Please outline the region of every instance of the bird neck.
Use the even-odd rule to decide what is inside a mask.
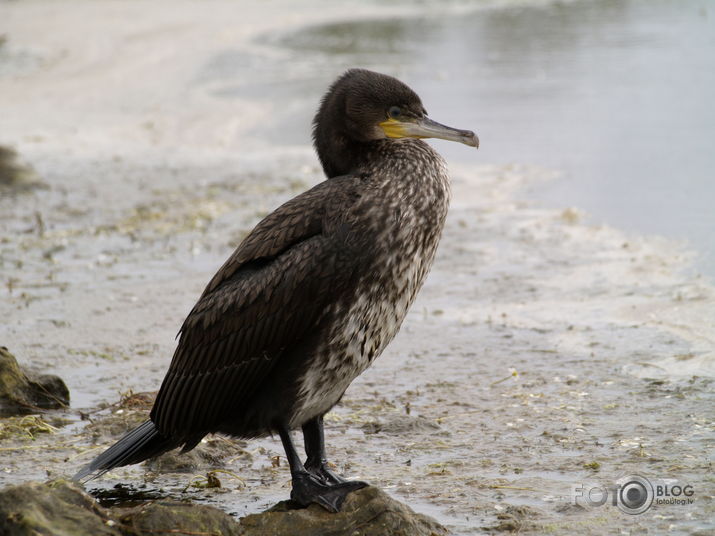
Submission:
[[[367,161],[372,148],[375,142],[361,142],[353,140],[342,134],[334,134],[331,136],[325,136],[316,141],[316,150],[326,176],[330,178],[359,172]]]

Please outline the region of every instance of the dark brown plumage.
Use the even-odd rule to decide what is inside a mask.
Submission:
[[[211,280],[181,328],[178,345],[148,421],[130,433],[74,476],[79,478],[143,460],[176,447],[193,448],[207,433],[218,432],[248,439],[278,431],[283,442],[294,479],[291,497],[302,504],[316,502],[331,510],[338,510],[346,494],[365,483],[344,481],[326,468],[322,416],[339,401],[351,381],[369,366],[395,336],[432,263],[448,209],[449,182],[444,162],[431,147],[415,137],[440,137],[476,146],[478,141],[472,132],[454,130],[429,120],[417,94],[396,79],[366,70],[349,70],[333,84],[324,98],[314,121],[314,142],[328,180],[290,200],[260,222]],[[294,448],[289,431],[302,426],[309,458],[303,465]]]

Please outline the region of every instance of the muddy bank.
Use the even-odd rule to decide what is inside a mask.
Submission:
[[[550,179],[551,172],[527,166],[461,166],[452,159],[454,201],[435,266],[402,331],[378,362],[350,387],[341,405],[325,417],[329,455],[341,475],[367,481],[461,534],[516,530],[524,534],[633,532],[708,533],[713,527],[712,426],[715,292],[707,282],[687,273],[692,254],[672,242],[584,224],[579,209],[543,210],[529,200],[527,191]],[[106,3],[110,8],[65,9],[65,4],[24,2],[1,5],[0,21],[13,21],[7,44],[47,55],[47,62],[21,78],[4,79],[0,91],[3,134],[49,187],[15,197],[0,196],[0,340],[26,363],[64,377],[72,394],[72,408],[38,415],[31,432],[2,438],[2,486],[69,476],[132,425],[142,421],[150,401],[130,394],[156,391],[171,358],[176,331],[206,283],[247,230],[278,204],[322,179],[310,147],[275,144],[255,137],[252,131],[283,113],[266,98],[223,100],[220,82],[199,83],[196,76],[223,51],[238,50],[242,68],[278,85],[314,76],[321,69],[249,40],[269,26],[279,29],[338,16],[327,3],[297,21],[284,14],[274,17],[260,5],[239,16],[228,2],[212,2],[213,11],[187,3]],[[207,437],[205,456],[186,465],[146,465],[117,469],[89,486],[109,502],[116,484],[143,490],[149,497],[210,505],[238,518],[263,511],[289,495],[289,474],[278,439],[241,442]],[[630,472],[694,485],[693,505],[655,505],[642,515],[629,516],[615,507],[573,504],[574,486],[609,485]],[[198,44],[188,51],[176,50],[177,38]],[[215,469],[222,486],[210,488],[208,472]]]

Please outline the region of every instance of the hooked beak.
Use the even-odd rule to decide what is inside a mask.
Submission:
[[[420,118],[411,118],[403,120],[390,118],[378,124],[388,138],[402,138],[406,137],[415,138],[436,138],[463,143],[463,144],[477,148],[479,147],[479,140],[473,131],[455,129],[441,124],[426,117]]]

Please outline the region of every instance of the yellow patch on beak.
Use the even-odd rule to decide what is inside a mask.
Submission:
[[[430,138],[435,138],[459,142],[474,147],[478,147],[479,141],[473,131],[455,129],[436,122],[426,117],[419,118],[409,118],[403,121],[393,118],[389,118],[377,124],[383,131],[386,137],[391,138],[415,138],[419,139]]]
[[[399,138],[410,137],[410,135],[406,132],[404,123],[400,121],[393,118],[389,118],[379,124],[385,134],[389,138]]]

